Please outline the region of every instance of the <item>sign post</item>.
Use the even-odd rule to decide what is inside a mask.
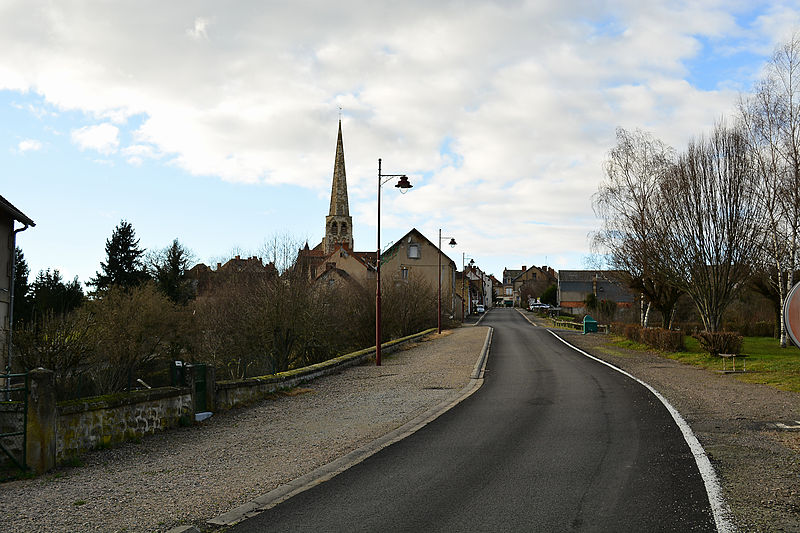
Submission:
[[[800,283],[797,283],[790,291],[786,299],[784,306],[784,320],[787,331],[792,341],[796,346],[800,347]]]

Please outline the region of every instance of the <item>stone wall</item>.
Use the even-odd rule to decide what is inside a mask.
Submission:
[[[234,381],[220,381],[216,383],[215,398],[216,409],[222,410],[249,404],[259,400],[279,390],[294,387],[322,376],[339,372],[348,367],[364,363],[376,353],[373,347],[334,358],[314,365],[277,374]],[[403,344],[415,340],[436,330],[434,328],[382,344],[382,354],[388,354],[396,350]]]
[[[164,387],[160,388],[92,398],[88,398],[59,403],[57,409],[58,413],[56,425],[56,463],[60,463],[71,457],[77,456],[85,451],[118,443],[179,425],[182,417],[191,417],[193,413],[191,392],[189,388]]]
[[[196,408],[194,368],[190,365],[186,375],[188,387],[170,387],[128,392],[56,403],[53,374],[50,370],[38,369],[29,372],[30,388],[28,393],[26,458],[28,466],[37,473],[45,472],[54,466],[92,449],[109,446],[177,426],[184,420],[190,423],[194,420]],[[317,364],[273,375],[237,381],[215,381],[213,368],[208,368],[206,376],[206,408],[215,411],[228,409],[257,401],[280,389],[290,388],[322,376],[339,372],[347,367],[364,363],[375,354],[374,347],[345,355]],[[435,328],[382,344],[382,352],[388,353],[435,330]]]

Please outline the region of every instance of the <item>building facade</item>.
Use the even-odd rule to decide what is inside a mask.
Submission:
[[[457,268],[455,262],[439,250],[438,246],[414,228],[388,248],[381,256],[381,264],[382,282],[401,282],[409,280],[413,277],[430,285],[437,292],[441,281],[441,290],[442,312],[443,316],[458,318],[461,314],[461,297],[457,288],[456,279]]]
[[[36,225],[33,221],[0,195],[0,324],[2,324],[2,332],[0,332],[0,346],[2,346],[2,364],[0,368],[5,368],[10,372],[10,346],[8,342],[11,332],[13,317],[13,289],[16,237],[18,233]],[[24,227],[15,229],[15,222],[21,223]]]
[[[585,302],[588,295],[592,294],[599,300],[608,300],[616,302],[618,307],[630,307],[635,299],[634,294],[619,282],[613,271],[585,270],[563,270],[558,272],[558,297],[559,305],[563,311],[575,315],[581,315],[586,313],[586,306]]]

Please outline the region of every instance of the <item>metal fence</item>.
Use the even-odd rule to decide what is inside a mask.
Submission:
[[[0,478],[4,478],[17,472],[26,470],[26,437],[27,415],[27,402],[29,385],[27,372],[20,374],[0,374]]]

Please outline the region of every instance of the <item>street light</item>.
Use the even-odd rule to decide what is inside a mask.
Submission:
[[[466,305],[464,300],[465,290],[465,280],[466,276],[465,261],[465,252],[462,252],[462,305],[462,323],[466,317],[465,309]],[[470,258],[469,266],[472,268],[474,264],[474,259]],[[471,288],[470,293],[471,295]]]
[[[441,265],[441,259],[442,251],[441,253],[442,231],[440,227],[439,231],[438,252],[438,304],[437,308],[438,312],[437,320],[438,328],[438,333],[441,334],[442,327],[441,326],[441,280],[442,276]],[[445,236],[444,238],[449,238],[451,242],[447,243],[452,247],[455,247],[457,244],[454,238]]]
[[[377,248],[376,275],[377,279],[376,296],[376,366],[381,366],[381,280],[380,276],[381,266],[380,212],[381,208],[380,197],[381,187],[392,178],[398,178],[398,183],[394,186],[404,193],[413,186],[409,181],[407,176],[403,174],[382,174],[381,167],[381,160],[379,157],[378,162],[377,212]]]

